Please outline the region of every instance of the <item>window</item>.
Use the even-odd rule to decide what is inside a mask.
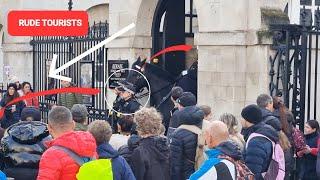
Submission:
[[[196,10],[194,5],[193,0],[185,0],[185,22],[186,36],[188,37],[192,37],[194,36],[194,32],[197,31],[198,26],[197,21],[197,17]]]
[[[290,23],[293,24],[301,24],[305,22],[307,26],[308,25],[315,25],[316,20],[315,22],[316,17],[315,14],[319,12],[317,10],[320,5],[320,0],[289,0],[288,17],[289,15]],[[306,21],[301,21],[304,19]]]
[[[192,37],[194,36],[194,32],[197,32],[198,30],[198,24],[196,10],[194,5],[193,0],[185,0],[185,29],[186,37]],[[159,31],[160,32],[162,33],[163,31],[164,22],[166,13],[165,11],[163,15],[162,16]]]

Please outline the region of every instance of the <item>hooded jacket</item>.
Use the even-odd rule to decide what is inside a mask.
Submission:
[[[152,136],[154,137],[149,137],[141,139],[139,145],[133,152],[131,157],[132,169],[135,176],[137,180],[169,180],[169,151],[166,138],[156,136]]]
[[[173,133],[170,141],[170,161],[171,179],[178,180],[184,180],[188,178],[195,171],[194,166],[198,137],[198,135],[192,132],[185,129],[181,129],[177,128]],[[179,113],[178,111],[179,115],[180,122],[179,126],[184,124],[187,125],[195,125],[201,128],[202,123],[204,115],[203,111],[199,108],[195,106],[184,107]]]
[[[219,155],[225,155],[231,157],[234,161],[240,160],[243,158],[242,157],[240,149],[233,143],[229,141],[225,141],[227,142],[223,142],[213,149],[210,149],[205,152],[208,157],[208,158],[199,169],[199,170],[194,173],[190,176],[190,180],[205,179],[215,179],[232,180],[236,179],[235,177],[236,173],[236,169],[235,165],[231,162],[227,160],[219,158]]]
[[[6,134],[1,141],[1,150],[4,156],[4,171],[8,176],[16,179],[17,180],[22,180],[26,179],[31,180],[36,179],[38,172],[39,162],[42,154],[45,150],[44,142],[50,140],[51,140],[46,124],[41,122],[31,121],[25,121],[13,125],[8,129]]]
[[[39,167],[38,180],[76,180],[76,175],[79,169],[79,165],[67,154],[63,150],[58,149],[51,146],[62,146],[69,149],[74,152],[80,156],[87,157],[97,157],[96,148],[96,143],[94,138],[89,132],[75,131],[70,131],[55,139],[46,143],[49,149],[43,153],[41,158]]]
[[[114,180],[135,180],[135,176],[134,176],[132,171],[130,167],[124,158],[121,156],[119,154],[116,150],[113,149],[109,143],[103,143],[97,147],[97,151],[99,156],[99,159],[111,159],[112,164],[112,168]]]
[[[247,140],[251,133],[256,133],[261,134],[267,137],[273,141],[276,144],[279,140],[278,133],[270,126],[262,122],[257,124],[256,124],[247,129],[246,130],[245,139],[247,143],[246,144],[246,148],[244,154],[244,159],[245,163],[251,171],[255,174],[255,178],[256,180],[263,179],[261,173],[266,172],[269,166],[272,156],[273,151],[272,144],[270,141],[265,138],[261,137],[256,137],[252,138],[249,142]]]
[[[137,148],[139,146],[139,142],[141,138],[137,135],[131,135],[129,139],[128,140],[127,145],[121,146],[118,150],[119,154],[123,157],[124,157],[127,162],[130,166],[131,167],[132,167],[131,158],[133,152],[135,148]]]
[[[270,111],[264,108],[261,108],[262,115],[263,121],[264,123],[273,127],[276,131],[280,131],[281,129],[281,123],[278,116],[274,113],[273,113]]]

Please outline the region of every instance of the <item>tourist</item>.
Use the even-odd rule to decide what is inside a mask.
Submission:
[[[5,108],[3,117],[2,118],[1,123],[1,127],[5,129],[6,129],[10,126],[20,121],[21,115],[22,110],[25,106],[24,102],[22,101],[12,104],[8,106],[6,105],[15,99],[19,97],[19,93],[18,95],[16,84],[12,83],[11,82],[8,86],[7,91],[4,97],[1,101],[0,104],[0,108]]]
[[[244,149],[245,142],[243,136],[240,134],[239,129],[239,123],[235,116],[230,113],[225,113],[220,116],[219,120],[226,124],[228,128],[229,136],[230,140],[232,140],[239,147],[242,152]]]
[[[114,180],[135,180],[135,177],[130,167],[124,158],[121,156],[119,154],[109,143],[112,133],[112,129],[107,121],[100,120],[96,120],[89,124],[88,130],[94,137],[96,141],[97,145],[97,150],[99,157],[99,159],[111,159],[112,164],[112,168]]]
[[[74,104],[71,109],[72,117],[75,122],[75,131],[85,131],[87,130],[88,118],[88,114],[87,107],[85,105],[81,104]]]
[[[131,157],[132,169],[137,180],[168,180],[170,176],[169,175],[169,150],[166,139],[159,136],[159,131],[162,120],[160,113],[154,108],[144,108],[135,114],[134,118],[137,124],[137,129],[139,136],[140,134],[141,139],[137,148],[135,148]]]
[[[53,140],[46,143],[48,148],[43,154],[41,158],[39,167],[38,180],[76,180],[76,175],[79,169],[79,166],[72,157],[65,152],[62,148],[65,148],[69,150],[82,157],[95,158],[97,154],[96,150],[97,146],[94,137],[88,132],[78,131],[74,131],[75,124],[72,119],[72,115],[69,109],[65,107],[60,106],[56,106],[49,112],[48,119],[48,129],[53,138]]]

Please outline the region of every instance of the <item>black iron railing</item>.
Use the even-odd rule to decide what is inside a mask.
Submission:
[[[62,87],[59,81],[48,77],[49,69],[52,60],[53,54],[58,54],[57,67],[59,67],[97,44],[104,40],[108,37],[108,22],[102,22],[98,23],[94,23],[88,30],[88,34],[84,36],[70,37],[54,37],[50,36],[44,37],[34,37],[30,43],[33,47],[33,63],[34,67],[33,72],[33,86],[35,91],[40,91]],[[92,114],[89,115],[90,119],[107,119],[104,117],[97,116],[97,111],[102,115],[106,115],[107,105],[104,99],[104,96],[106,92],[105,87],[107,68],[106,60],[107,56],[107,50],[104,46],[63,71],[61,74],[72,78],[73,83],[80,87],[88,87],[99,88],[101,93],[95,96],[84,96],[83,99],[89,110]],[[43,119],[44,118],[45,121],[49,110],[50,104],[55,104],[57,100],[57,95],[51,95],[53,96],[39,97]]]
[[[280,95],[282,96],[287,107],[292,110],[293,113],[300,128],[303,130],[305,120],[314,119],[319,118],[320,110],[317,106],[318,100],[317,96],[320,89],[318,86],[318,76],[320,75],[318,72],[319,48],[320,24],[320,11],[318,7],[313,18],[310,18],[305,8],[301,10],[301,15],[300,19],[301,25],[291,25],[287,24],[279,25],[271,25],[271,29],[273,33],[273,43],[272,47],[275,51],[275,55],[270,57],[270,72],[269,70],[270,80],[269,89],[271,95]],[[313,21],[314,18],[315,24]]]

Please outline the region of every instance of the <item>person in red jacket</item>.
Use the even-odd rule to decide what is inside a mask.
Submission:
[[[33,90],[30,83],[28,82],[23,82],[22,85],[22,96],[26,95],[33,92]],[[26,105],[26,107],[30,107],[30,106],[34,107],[39,108],[39,101],[37,97],[35,97],[30,99],[24,100],[24,101]]]
[[[62,146],[72,151],[82,157],[97,158],[96,146],[96,142],[93,136],[89,132],[75,131],[73,130],[75,126],[70,110],[65,107],[61,106],[56,106],[49,112],[48,119],[48,129],[54,140],[47,142],[48,149],[44,152],[41,158],[39,166],[38,180],[76,180],[76,175],[79,169],[79,165],[67,154],[62,150],[55,146]]]

